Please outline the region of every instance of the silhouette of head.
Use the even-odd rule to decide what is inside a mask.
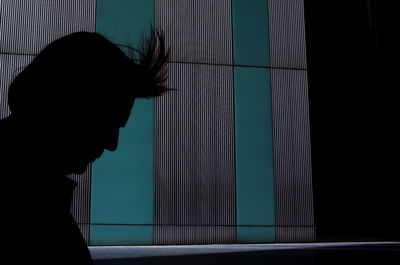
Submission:
[[[82,173],[86,168],[87,164],[99,157],[105,149],[113,151],[117,148],[119,130],[127,121],[136,98],[146,98],[160,95],[168,89],[164,87],[165,75],[165,70],[164,66],[168,58],[168,53],[165,49],[163,34],[153,29],[149,38],[144,41],[140,49],[130,48],[130,56],[126,55],[120,48],[97,33],[82,32],[74,33],[56,40],[43,49],[41,53],[15,78],[9,89],[9,106],[12,113],[10,117],[19,125],[20,130],[31,143],[35,142],[34,148],[40,148],[48,163],[52,163],[65,174],[74,173]]]

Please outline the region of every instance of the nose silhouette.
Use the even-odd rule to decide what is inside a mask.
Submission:
[[[151,28],[150,37],[144,39],[138,49],[124,45],[117,46],[99,34],[91,32],[77,32],[58,39],[46,46],[14,79],[8,89],[8,103],[11,115],[0,122],[0,176],[4,187],[17,187],[21,190],[16,199],[11,188],[9,192],[1,190],[2,198],[14,197],[7,207],[15,216],[16,222],[5,222],[11,225],[10,233],[2,233],[2,239],[10,243],[6,251],[12,250],[13,242],[21,236],[35,239],[36,243],[29,250],[29,260],[40,260],[43,265],[54,264],[80,264],[93,265],[89,251],[70,210],[77,182],[66,176],[72,173],[81,174],[87,170],[87,166],[101,156],[104,150],[115,151],[118,145],[119,128],[125,126],[136,98],[153,98],[173,89],[166,88],[164,83],[167,77],[166,66],[169,56],[169,50],[165,45],[164,37],[161,31]],[[33,225],[21,226],[19,220],[26,220]],[[51,244],[57,232],[58,244]],[[128,56],[123,52],[122,48],[133,52]],[[41,222],[44,220],[57,220],[57,222]],[[15,252],[11,251],[7,254],[12,257]],[[22,257],[22,263],[28,260]],[[38,86],[41,89],[30,89]]]
[[[106,139],[105,148],[106,149],[110,151],[115,151],[117,149],[118,143],[119,132],[119,128],[115,128],[117,129],[113,129],[107,137]]]

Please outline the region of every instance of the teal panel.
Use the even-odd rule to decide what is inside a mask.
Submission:
[[[269,66],[269,46],[268,13],[267,0],[232,0],[233,20],[233,37],[234,59],[234,63],[237,65],[265,66]]]
[[[274,186],[273,163],[273,150],[272,127],[271,104],[270,76],[269,69],[263,68],[235,67],[234,73],[235,99],[235,115],[236,149],[237,225],[268,226],[274,226],[275,222],[274,209]]]
[[[93,163],[91,201],[91,223],[102,224],[152,224],[153,220],[154,140],[154,99],[137,99],[135,103],[130,117],[125,127],[120,129],[119,144],[117,150],[113,152],[105,151],[102,157]],[[97,0],[96,31],[116,43],[137,45],[145,34],[149,32],[150,25],[154,20],[154,1],[144,0]],[[120,244],[128,242],[127,236],[132,236],[132,241],[139,237],[141,242],[152,242],[152,226],[147,226],[147,232],[141,232],[139,228],[130,229],[126,236],[121,232],[112,233],[119,227],[108,225],[103,227],[94,226],[91,230],[90,244]]]
[[[118,148],[115,152],[105,151],[101,158],[96,161],[93,165],[92,176],[92,192],[91,223],[122,224],[151,224],[153,220],[153,171],[154,165],[153,144],[154,128],[153,130],[154,112],[153,101],[137,100],[132,110],[131,116],[125,127],[120,129],[119,143]]]
[[[96,31],[116,43],[133,44],[138,43],[144,34],[149,30],[150,24],[154,24],[154,0],[97,0],[96,21]]]
[[[274,242],[275,240],[275,228],[273,227],[237,227],[237,243],[267,243]]]
[[[148,226],[132,225],[91,225],[90,233],[91,235],[91,245],[97,246],[108,245],[126,246],[129,245],[148,245],[152,244],[152,240],[153,226],[149,225]]]

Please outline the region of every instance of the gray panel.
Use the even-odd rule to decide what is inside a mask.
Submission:
[[[91,164],[89,164],[86,171],[81,174],[71,174],[67,176],[77,182],[77,185],[74,191],[72,201],[71,209],[71,213],[75,219],[87,244],[89,244],[90,222],[90,217],[91,195],[91,177],[92,175]]]
[[[220,66],[193,64],[170,64],[168,86],[179,90],[156,99],[155,110],[155,205],[154,222],[156,226],[154,236],[154,244],[167,244],[173,242],[177,244],[230,243],[235,243],[236,205],[235,193],[236,189],[234,145],[233,70],[232,66]]]
[[[236,226],[184,226],[186,225],[178,226],[174,226],[155,226],[154,229],[155,238],[158,240],[153,243],[156,244],[166,244],[170,245],[189,244],[207,244],[230,243],[236,243]]]
[[[296,226],[292,226],[288,227],[280,227],[276,229],[276,241],[279,242],[286,242],[290,243],[297,242],[314,242],[316,239],[316,230],[315,226],[303,227]]]
[[[16,55],[0,54],[0,120],[10,115],[10,111],[8,105],[8,88],[13,80],[25,66],[27,66],[33,58],[33,56]]]
[[[178,62],[213,63],[214,64],[233,64],[232,49],[232,33],[231,0],[200,0],[155,0],[155,9],[156,25],[159,25],[165,31],[166,37],[166,42],[171,48],[171,61]]]
[[[269,18],[270,56],[270,61],[271,67],[307,69],[306,50],[305,31],[304,8],[304,4],[303,0],[268,0]]]
[[[45,45],[58,38],[73,32],[82,31],[95,31],[95,16],[96,0],[78,0],[58,1],[36,0],[3,0],[1,5],[0,44],[0,52],[32,54],[38,53]]]
[[[307,71],[274,69],[271,69],[271,83],[273,116],[274,150],[275,189],[276,211],[276,240],[279,242],[310,241],[315,239],[313,207],[312,176],[310,147],[309,113],[308,108]]]

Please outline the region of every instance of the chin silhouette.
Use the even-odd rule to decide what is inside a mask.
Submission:
[[[129,48],[130,54],[126,55],[119,47],[97,33],[81,32],[71,34],[56,40],[44,48],[38,56],[14,79],[9,88],[8,99],[11,115],[0,121],[1,161],[0,174],[3,181],[2,198],[6,205],[2,209],[8,216],[3,218],[3,226],[8,228],[2,237],[8,246],[6,253],[9,258],[24,262],[43,264],[93,264],[85,242],[77,226],[70,213],[70,203],[76,183],[65,176],[72,173],[82,174],[91,162],[100,157],[105,149],[115,151],[118,145],[119,128],[125,126],[136,98],[147,98],[161,95],[168,90],[164,85],[166,78],[165,65],[168,59],[169,51],[165,48],[163,35],[160,31],[152,29],[149,37],[143,43],[139,49]],[[30,246],[24,256],[19,255],[15,249],[17,245]]]

